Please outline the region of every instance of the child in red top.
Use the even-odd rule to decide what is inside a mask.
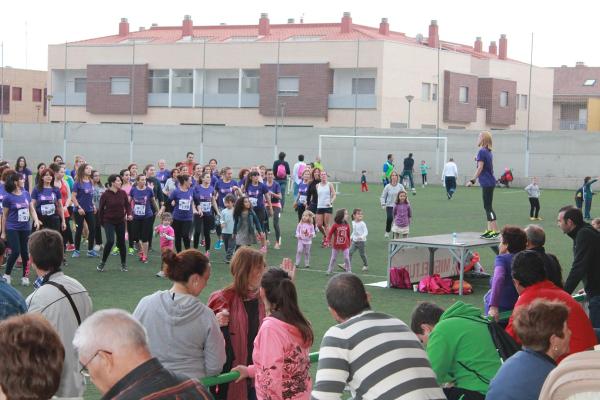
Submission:
[[[171,224],[173,220],[171,213],[166,212],[161,215],[161,225],[156,226],[154,230],[156,235],[160,236],[160,243],[161,253],[166,249],[173,250],[174,246],[174,230]],[[155,275],[158,277],[165,277],[162,267],[161,270]]]
[[[347,221],[348,213],[346,209],[341,209],[336,212],[334,220],[334,224],[331,228],[327,236],[327,242],[332,243],[332,253],[327,272],[328,276],[331,274],[339,252],[343,252],[345,271],[347,272],[351,272],[351,266],[349,253],[349,249],[351,244],[350,235],[350,226]],[[334,240],[330,241],[333,235]]]

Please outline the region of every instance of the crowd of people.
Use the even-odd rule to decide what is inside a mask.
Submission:
[[[501,238],[484,310],[458,301],[445,310],[430,301],[416,305],[409,324],[371,308],[371,300],[360,278],[352,272],[351,256],[358,250],[365,271],[369,271],[366,246],[368,231],[361,208],[333,210],[337,194],[319,160],[308,165],[301,154],[292,169],[281,152],[271,169],[261,166],[242,169],[235,180],[231,167],[220,168],[214,159],[204,166],[195,162],[193,152],[169,170],[164,159],[139,171],[134,163],[102,182],[100,173],[78,156],[71,171],[57,155],[49,165],[39,165],[35,177],[21,156],[14,169],[0,163],[0,195],[2,202],[2,236],[10,250],[0,288],[0,398],[82,398],[88,376],[106,399],[339,399],[347,391],[355,399],[537,399],[541,391],[551,392],[552,378],[562,363],[597,345],[600,325],[600,232],[585,221],[581,210],[571,206],[561,208],[557,220],[560,229],[574,240],[574,262],[565,280],[558,259],[545,250],[545,233],[539,225],[497,227],[492,206],[493,186],[486,186],[486,174],[492,174],[491,135],[481,134],[475,179],[480,180],[488,223],[487,238]],[[127,257],[137,255],[141,263],[147,263],[155,234],[159,239],[162,269],[156,274],[173,282],[171,287],[141,298],[132,314],[116,308],[94,312],[90,294],[80,282],[64,274],[68,251],[76,259],[87,239],[87,257],[99,259],[97,271],[105,271],[110,254],[119,255],[121,272],[128,272]],[[322,247],[332,247],[327,274],[332,275],[339,254],[343,255],[342,271],[329,279],[325,292],[327,307],[335,323],[321,339],[316,376],[311,377],[309,351],[317,341],[311,323],[300,307],[295,284],[296,268],[310,268],[312,239],[319,235]],[[413,180],[414,159],[408,155],[401,175],[394,170],[393,156],[389,154],[380,203],[386,214],[385,237],[407,237],[413,215],[407,193],[416,193]],[[267,267],[265,253],[281,246],[280,218],[289,177],[293,185],[293,207],[298,213],[296,259],[284,258],[279,267]],[[199,298],[210,280],[216,249],[231,270],[231,283],[209,295],[206,305]],[[11,271],[18,261],[23,267],[22,285],[29,285],[30,269],[36,290],[25,300],[11,285]],[[521,349],[504,357],[490,327],[497,322],[508,339]],[[236,381],[205,388],[199,379],[230,370],[240,374]],[[457,169],[451,158],[443,171],[449,200],[456,191]],[[587,296],[589,315],[571,295],[581,281]],[[426,186],[427,164],[421,162],[422,185]],[[512,310],[510,320],[501,321],[500,314]],[[0,240],[0,259],[6,254],[5,242]],[[535,196],[535,187],[528,187],[528,195]],[[400,181],[409,179],[408,192]]]

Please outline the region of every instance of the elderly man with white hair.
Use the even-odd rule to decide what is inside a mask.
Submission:
[[[107,309],[95,313],[84,321],[76,332],[73,343],[79,354],[79,361],[82,365],[81,374],[90,377],[97,388],[103,395],[102,399],[135,400],[143,398],[162,399],[212,399],[210,393],[196,380],[176,375],[165,369],[157,359],[152,357],[148,348],[146,332],[143,326],[128,313],[117,309]]]

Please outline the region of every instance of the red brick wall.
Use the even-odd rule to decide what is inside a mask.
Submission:
[[[443,118],[444,122],[453,122],[468,123],[476,121],[478,91],[477,76],[452,72],[446,70],[444,73],[444,89]],[[468,103],[459,103],[459,93],[461,85],[469,88]]]
[[[132,80],[132,69],[130,65],[87,65],[87,72],[86,109],[89,113],[96,114],[129,114],[131,110],[131,95],[111,95],[111,77],[123,77],[130,78],[131,87],[129,92],[133,94],[133,114],[139,115],[147,113],[148,101],[148,67],[146,63],[142,65],[135,65]]]
[[[333,72],[329,67],[329,64],[283,64],[279,66],[279,77],[299,77],[299,89],[298,96],[279,96],[279,103],[285,103],[285,116],[298,117],[318,117],[327,118],[328,112],[328,97],[331,92],[333,83]],[[264,116],[275,116],[277,64],[261,64],[259,89],[260,97],[260,114]]]
[[[478,84],[479,91],[478,96],[478,107],[486,109],[486,123],[492,125],[500,125],[504,126],[516,124],[516,82],[508,80],[492,78],[480,78]],[[500,93],[504,91],[508,91],[508,104],[505,108],[500,106]]]

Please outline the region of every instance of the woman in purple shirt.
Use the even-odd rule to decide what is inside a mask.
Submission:
[[[20,173],[24,176],[25,182],[25,187],[24,185],[25,190],[29,192],[33,186],[33,182],[32,171],[27,168],[27,164],[26,160],[24,156],[19,156],[15,164],[15,168],[16,172]]]
[[[267,206],[269,210],[269,214],[272,214],[271,198],[268,190],[264,183],[260,182],[260,173],[257,171],[251,171],[244,185],[244,190],[262,226],[264,231],[266,230],[267,218],[267,212],[264,201],[265,197],[267,201]]]
[[[194,225],[193,246],[197,249],[199,245],[201,235],[203,233],[206,256],[209,257],[209,252],[211,245],[210,231],[214,228],[215,220],[214,213],[217,208],[215,197],[215,192],[214,188],[211,184],[211,176],[210,172],[204,172],[201,178],[201,183],[196,185],[194,189],[194,201],[197,212],[194,216]]]
[[[280,184],[274,180],[274,175],[273,170],[267,168],[266,173],[266,182],[265,184],[269,192],[271,198],[273,225],[275,232],[276,241],[275,242],[274,249],[280,249],[281,234],[279,221],[282,208],[282,190]],[[267,232],[269,232],[268,219],[267,220]]]
[[[139,243],[140,247],[140,251],[139,255],[141,263],[147,263],[148,249],[149,241],[152,234],[154,215],[154,210],[158,210],[158,205],[154,196],[154,191],[147,186],[147,177],[141,174],[136,176],[136,185],[132,187],[129,196],[130,202],[132,206],[133,219],[131,223],[131,232],[133,236],[133,241]]]
[[[33,205],[40,220],[43,227],[55,230],[60,233],[66,229],[66,224],[61,199],[62,197],[59,189],[54,185],[54,173],[51,169],[47,168],[41,171],[39,180],[31,195]]]
[[[93,249],[95,237],[95,218],[96,208],[93,202],[93,194],[94,190],[91,176],[92,172],[92,166],[86,163],[82,163],[79,167],[77,171],[71,195],[74,208],[74,216],[76,225],[75,244],[75,250],[72,255],[73,259],[80,257],[80,248],[84,222],[88,224],[88,257],[98,257],[98,254]]]
[[[527,242],[527,237],[525,231],[517,226],[511,226],[507,225],[502,229],[501,236],[502,240],[499,249],[499,254],[495,260],[493,276],[490,282],[491,288],[484,297],[485,313],[497,320],[500,312],[512,310],[518,298],[518,294],[513,284],[511,264],[514,255],[519,252],[525,250]]]
[[[7,283],[11,284],[11,279],[10,275],[17,259],[20,254],[23,265],[23,276],[21,282],[23,286],[29,286],[28,271],[28,263],[29,259],[28,248],[28,241],[31,230],[30,220],[33,220],[34,228],[39,228],[41,224],[38,218],[29,193],[24,189],[25,183],[24,175],[17,172],[9,174],[6,180],[5,185],[6,194],[3,200],[3,210],[2,229],[1,240],[8,240],[8,244],[12,251],[7,261],[4,277]]]
[[[298,187],[298,195],[295,201],[293,207],[297,210],[298,218],[298,222],[300,222],[303,214],[307,207],[308,189],[310,184],[311,176],[311,171],[308,166],[302,173],[302,180]]]
[[[487,221],[487,228],[480,238],[491,239],[495,239],[500,235],[496,221],[496,214],[493,209],[493,194],[496,183],[493,171],[492,138],[490,131],[482,131],[478,137],[478,144],[479,150],[476,157],[477,165],[477,169],[475,175],[467,184],[467,186],[473,186],[478,178],[482,191],[483,205],[485,210]]]
[[[178,254],[181,250],[182,242],[185,249],[190,249],[190,233],[193,220],[193,216],[196,211],[194,205],[193,192],[190,188],[192,178],[186,174],[177,175],[179,186],[172,191],[169,196],[169,201],[173,208],[173,221],[172,226],[175,233],[175,247]],[[158,218],[165,211],[164,204],[159,211]]]

